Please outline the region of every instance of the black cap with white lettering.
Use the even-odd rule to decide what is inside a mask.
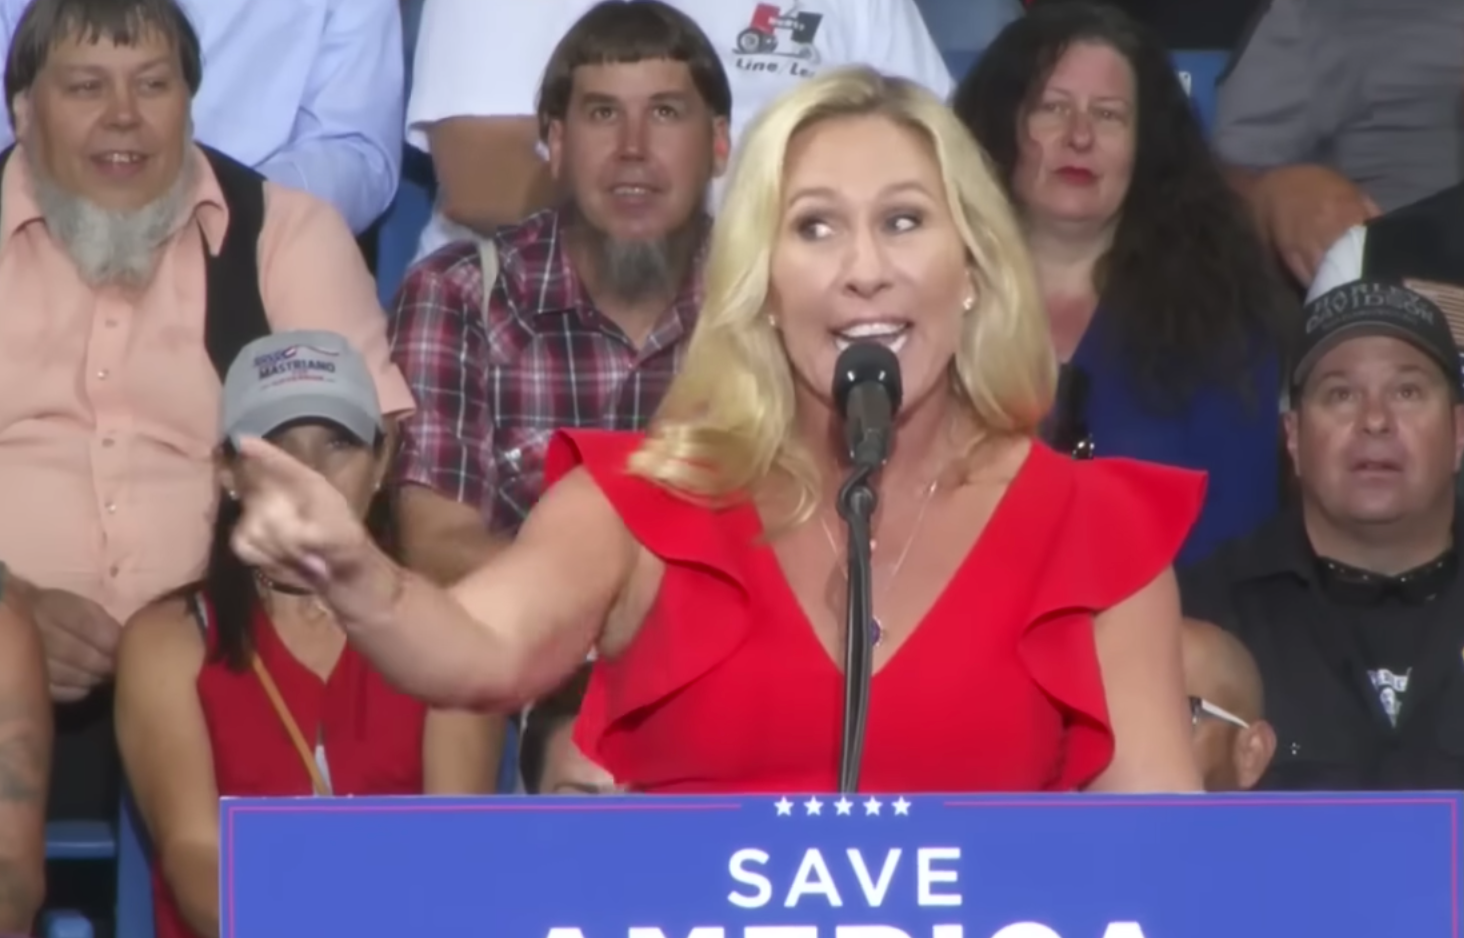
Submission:
[[[1323,356],[1342,342],[1358,337],[1383,335],[1397,338],[1414,346],[1437,363],[1457,393],[1463,392],[1460,354],[1444,313],[1435,303],[1420,294],[1394,283],[1360,280],[1330,290],[1308,303],[1305,308],[1303,332],[1297,347],[1297,363],[1291,375],[1292,400],[1296,399],[1307,378]]]

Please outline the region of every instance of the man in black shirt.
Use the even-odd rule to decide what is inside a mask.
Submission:
[[[1220,624],[1246,642],[1260,668],[1279,748],[1262,788],[1304,790],[1464,788],[1464,588],[1454,547],[1457,505],[1452,481],[1464,444],[1459,358],[1445,316],[1431,300],[1398,285],[1360,280],[1334,289],[1308,303],[1285,423],[1287,445],[1300,482],[1301,503],[1250,536],[1231,543],[1180,577],[1186,615]]]

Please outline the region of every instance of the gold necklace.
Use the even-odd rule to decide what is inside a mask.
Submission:
[[[925,489],[920,508],[913,526],[891,570],[889,578],[885,584],[885,593],[892,588],[907,558],[920,529],[927,510],[938,487],[938,479],[932,481]],[[878,647],[884,638],[885,630],[878,617],[871,612],[870,621],[870,638],[872,646]],[[842,559],[835,537],[824,516],[820,514],[819,521],[836,562]],[[875,538],[870,539],[870,550],[872,556],[876,545]],[[848,570],[841,568],[841,572],[847,584]]]

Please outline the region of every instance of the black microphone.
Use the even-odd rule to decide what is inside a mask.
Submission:
[[[856,466],[878,468],[888,459],[894,417],[901,403],[902,385],[898,357],[881,343],[857,342],[841,352],[836,362],[832,396],[844,421],[845,435],[850,457]]]
[[[847,347],[837,358],[832,394],[844,422],[846,442],[853,465],[838,494],[838,511],[848,527],[848,601],[845,643],[845,684],[844,717],[839,770],[839,790],[845,794],[857,792],[869,703],[875,623],[872,602],[871,523],[878,499],[870,480],[890,456],[893,421],[901,401],[902,390],[898,358],[887,347],[864,341]]]

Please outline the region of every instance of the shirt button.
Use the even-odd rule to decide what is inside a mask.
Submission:
[[[117,509],[117,506],[115,502],[108,502],[105,506],[105,510],[109,513],[116,513]]]
[[[109,371],[106,369],[101,369],[97,371],[96,376],[98,380],[106,380],[109,375]]]
[[[105,327],[109,329],[117,327],[117,320],[110,318],[105,321]]]
[[[114,439],[110,437],[107,437],[102,440],[102,446],[105,448],[109,448],[113,447],[115,443]]]
[[[112,565],[109,569],[109,575],[114,578],[118,576],[120,572],[120,568],[116,565]]]

